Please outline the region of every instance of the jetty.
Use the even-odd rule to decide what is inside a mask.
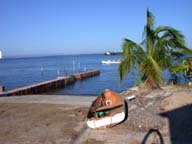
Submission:
[[[25,95],[38,94],[52,90],[60,88],[64,88],[68,86],[69,85],[74,84],[76,81],[81,80],[92,77],[96,76],[100,74],[100,71],[98,70],[94,70],[92,71],[88,71],[71,75],[69,76],[61,76],[55,79],[39,83],[28,86],[23,87],[12,90],[5,92],[0,92],[0,96],[10,96]]]

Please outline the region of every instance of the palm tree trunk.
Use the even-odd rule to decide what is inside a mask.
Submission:
[[[154,80],[151,76],[148,76],[145,82],[145,86],[151,89],[162,89],[159,83]]]

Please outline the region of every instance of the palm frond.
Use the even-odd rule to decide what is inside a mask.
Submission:
[[[146,55],[145,56],[145,52],[140,45],[136,43],[131,40],[127,39],[125,39],[123,47],[123,54],[124,58],[128,58],[133,59],[131,60],[135,62],[133,63],[137,62],[138,63],[144,59],[145,59]]]
[[[145,38],[149,36],[147,35],[151,32],[149,31],[152,30],[154,25],[154,17],[152,13],[147,9],[147,15],[146,13],[147,18],[146,16],[147,21],[145,26],[144,27],[143,36],[142,34],[143,38]]]
[[[153,51],[153,44],[155,39],[154,34],[154,17],[152,13],[148,10],[147,11],[147,22],[144,28],[143,38],[146,43],[146,51],[148,55],[151,55]]]
[[[185,41],[184,38],[185,38],[181,33],[181,32],[175,29],[168,26],[160,26],[162,27],[158,27],[154,32],[155,36],[160,38],[160,39],[165,41],[167,45],[168,46],[172,48],[183,48],[184,46]]]
[[[153,28],[154,22],[154,17],[152,13],[147,9],[147,26],[151,28]]]
[[[146,59],[146,62],[145,60],[142,66],[141,64],[141,70],[143,74],[147,77],[149,77],[153,79],[155,81],[159,82],[163,80],[162,74],[162,70],[161,69],[154,59],[152,57],[148,57],[150,58]]]
[[[181,32],[172,28],[168,26],[163,26],[165,27],[160,26],[162,27],[158,27],[155,31],[154,29],[154,33],[156,40],[154,45],[154,49],[153,58],[157,61],[161,68],[165,69],[166,68],[170,69],[172,64],[177,63],[178,60],[181,60],[181,57],[185,54],[187,54],[192,53],[192,50],[191,50],[185,46],[184,42],[184,37],[181,33]]]
[[[121,82],[124,76],[126,76],[130,71],[131,73],[131,69],[132,70],[134,65],[134,61],[131,61],[131,59],[127,59],[129,58],[122,60],[120,64],[119,65],[118,69],[119,73],[120,80]]]
[[[128,39],[126,39],[124,40],[123,49],[123,55],[124,59],[121,62],[118,69],[120,78],[121,81],[123,77],[123,76],[127,75],[133,68],[135,64],[139,63],[144,60],[145,56],[145,52],[144,51],[140,45]]]
[[[156,44],[154,45],[153,52],[152,56],[154,60],[155,60],[162,69],[166,69],[171,67],[172,59],[173,58],[172,55],[171,51],[167,48],[167,45],[165,41],[160,39],[159,37],[157,40],[156,38]]]

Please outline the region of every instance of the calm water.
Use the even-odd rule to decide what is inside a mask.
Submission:
[[[81,55],[59,56],[42,57],[26,58],[18,58],[2,59],[0,62],[0,85],[5,86],[6,91],[9,90],[29,85],[48,80],[56,78],[57,76],[68,75],[81,71],[90,70],[94,70],[96,69],[101,71],[101,75],[81,81],[76,82],[75,84],[71,85],[64,89],[59,89],[48,93],[55,94],[60,94],[83,95],[97,95],[101,93],[105,89],[110,89],[117,92],[121,92],[134,85],[134,78],[137,74],[137,72],[132,72],[132,74],[128,77],[123,80],[121,84],[119,81],[118,72],[118,64],[104,65],[100,64],[102,60],[117,60],[122,58],[118,55],[114,56],[107,56],[99,54],[97,55]]]
[[[58,76],[69,75],[75,73],[91,70],[100,70],[101,74],[98,76],[86,79],[81,81],[77,81],[76,83],[71,85],[64,89],[59,89],[52,91],[46,93],[50,94],[59,94],[82,95],[99,95],[103,90],[108,89],[118,92],[121,92],[135,85],[135,79],[138,75],[138,71],[134,71],[120,83],[118,73],[118,64],[105,65],[101,64],[101,60],[118,60],[122,58],[120,55],[110,56],[106,56],[102,54],[96,54],[94,55],[79,55],[57,56],[42,57],[22,58],[9,58],[0,60],[0,85],[5,86],[6,91],[25,86],[41,82],[48,80],[54,79]],[[168,71],[164,71],[163,76],[166,82],[170,78],[170,74]],[[187,81],[183,79],[184,78],[180,76],[179,83],[183,84]]]

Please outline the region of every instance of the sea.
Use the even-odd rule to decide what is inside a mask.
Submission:
[[[100,70],[100,75],[94,77],[79,81],[73,84],[61,89],[57,89],[48,92],[45,94],[76,95],[98,95],[102,93],[105,89],[109,89],[116,92],[120,93],[131,87],[135,86],[135,82],[138,75],[137,70],[134,70],[120,82],[118,71],[118,64],[102,64],[101,61],[104,60],[118,60],[122,59],[122,55],[113,55],[107,56],[103,54],[86,54],[82,55],[73,55],[51,56],[34,57],[18,58],[4,58],[0,60],[0,85],[4,86],[6,91],[11,90],[22,87],[57,78],[59,76],[65,76],[81,72],[92,70]]]
[[[133,86],[134,86],[134,78],[137,74],[137,72],[133,72],[130,76],[124,78],[122,82],[120,82],[118,72],[118,64],[102,64],[101,61],[104,60],[117,60],[122,59],[122,55],[113,55],[107,56],[103,54],[87,54],[83,55],[74,55],[52,56],[33,57],[19,58],[4,58],[0,60],[0,85],[4,86],[6,91],[11,90],[22,87],[57,78],[59,76],[65,76],[81,72],[92,70],[100,70],[100,75],[94,77],[79,81],[62,89],[55,89],[57,90],[46,92],[49,94],[60,94],[65,95],[63,94],[76,95],[98,95],[106,89],[109,89],[117,92],[121,92]]]

